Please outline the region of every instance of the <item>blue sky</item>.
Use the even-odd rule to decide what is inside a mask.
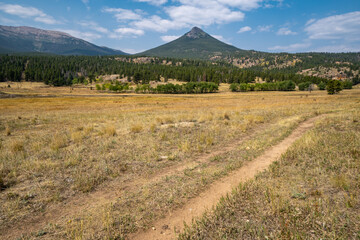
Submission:
[[[105,46],[131,53],[140,52],[160,45],[179,37],[195,26],[201,27],[204,31],[225,42],[242,49],[251,49],[270,52],[306,52],[310,51],[333,52],[349,52],[360,51],[360,0],[211,0],[46,0],[0,0],[0,24],[11,26],[30,26],[45,29],[63,31],[101,46]]]

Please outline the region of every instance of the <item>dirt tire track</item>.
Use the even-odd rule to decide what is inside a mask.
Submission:
[[[268,168],[270,164],[279,159],[282,154],[297,140],[308,130],[313,127],[315,121],[319,119],[322,116],[318,116],[309,119],[301,123],[289,136],[279,143],[268,150],[263,154],[250,162],[245,163],[244,166],[236,170],[226,177],[225,177],[211,185],[209,189],[201,193],[199,196],[189,200],[187,204],[181,208],[170,212],[168,216],[153,223],[153,228],[138,233],[130,237],[130,239],[137,240],[158,240],[175,238],[174,228],[177,232],[183,230],[184,222],[189,225],[194,217],[199,217],[207,210],[211,209],[219,201],[221,197],[231,192],[234,187],[238,186],[238,184],[253,178],[256,174]]]
[[[141,177],[127,183],[120,183],[115,180],[102,187],[95,191],[87,194],[80,194],[62,203],[49,206],[44,213],[38,213],[20,220],[6,228],[0,228],[0,239],[16,239],[22,235],[29,234],[43,229],[47,224],[52,223],[60,224],[73,217],[98,207],[104,206],[113,202],[126,190],[136,189],[146,184],[159,181],[165,177],[180,173],[186,169],[199,165],[208,161],[215,156],[234,150],[238,145],[254,136],[259,132],[265,129],[270,124],[263,124],[256,129],[250,129],[248,134],[235,139],[230,142],[224,147],[219,146],[216,150],[209,153],[204,153],[200,155],[195,159],[180,163],[161,170],[159,173],[155,173],[148,177]]]

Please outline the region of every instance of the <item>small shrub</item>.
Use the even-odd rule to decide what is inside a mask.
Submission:
[[[135,124],[130,127],[130,132],[135,133],[139,133],[143,130],[143,126],[140,124]]]
[[[206,137],[205,142],[207,146],[210,146],[214,144],[214,138],[213,137],[209,135],[209,136]]]
[[[296,84],[292,81],[279,81],[281,82],[259,83],[254,84],[250,83],[243,83],[237,84],[239,83],[234,83],[230,85],[230,90],[234,92],[238,92],[259,91],[291,91],[295,90]]]
[[[6,188],[6,185],[4,181],[2,176],[0,174],[0,191]]]
[[[233,92],[237,92],[238,90],[238,84],[234,83],[232,83],[229,88],[231,88],[229,89]]]
[[[186,140],[185,142],[179,144],[179,150],[183,151],[181,152],[186,152],[190,151],[190,146],[191,148],[189,141]]]
[[[20,141],[15,141],[11,146],[11,150],[13,153],[17,153],[25,151],[24,150],[24,143]]]
[[[152,123],[150,126],[150,131],[153,133],[155,133],[157,128],[155,123]]]
[[[326,88],[326,84],[324,82],[320,82],[318,85],[318,89],[321,90],[325,90]]]
[[[5,131],[6,136],[10,136],[11,134],[11,130],[9,126],[6,126]]]
[[[224,113],[223,118],[224,116],[224,120],[230,120],[230,117],[228,113]]]
[[[94,129],[94,127],[92,126],[88,126],[84,128],[84,131],[85,135],[89,135]]]
[[[58,133],[54,135],[51,142],[50,147],[52,150],[56,151],[60,149],[61,148],[65,147],[67,144],[67,138],[64,134],[60,134]]]
[[[82,132],[78,131],[74,132],[71,134],[71,140],[74,142],[81,142],[81,141],[83,138]]]
[[[116,136],[117,134],[116,130],[114,126],[107,126],[104,131],[105,134],[109,136]]]
[[[76,127],[77,132],[78,131],[80,131],[84,130],[84,127],[83,126],[80,126]]]
[[[307,91],[309,88],[311,84],[311,82],[302,82],[301,84],[300,82],[298,86],[300,91]]]
[[[339,93],[343,88],[342,83],[338,80],[332,80],[327,83],[326,89],[329,95],[331,95]]]
[[[343,82],[343,88],[346,89],[352,89],[353,84],[352,81],[347,80]]]

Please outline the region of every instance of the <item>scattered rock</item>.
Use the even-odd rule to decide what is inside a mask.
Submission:
[[[158,161],[163,161],[168,159],[170,157],[166,156],[160,156],[158,159]]]

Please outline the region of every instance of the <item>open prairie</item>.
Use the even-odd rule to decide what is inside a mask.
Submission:
[[[91,94],[95,91],[65,88],[30,88],[26,90],[22,87],[0,91],[12,94],[25,93],[26,97],[0,98],[0,239],[127,239],[172,238],[190,239],[253,238],[359,238],[359,153],[360,89],[345,90],[332,96],[323,91],[303,92],[257,92],[241,93],[221,92],[215,94],[187,95]],[[243,181],[246,182],[221,201],[217,208],[209,212],[191,225],[192,217],[202,217],[202,211],[192,213],[192,206],[205,205],[209,210],[220,196]],[[274,160],[256,169],[257,161],[267,154]],[[248,177],[242,179],[239,170],[255,167]],[[183,219],[174,219],[182,215],[189,225],[183,233]],[[220,185],[232,176],[232,186]],[[258,171],[265,170],[269,164],[271,169],[257,176]]]

